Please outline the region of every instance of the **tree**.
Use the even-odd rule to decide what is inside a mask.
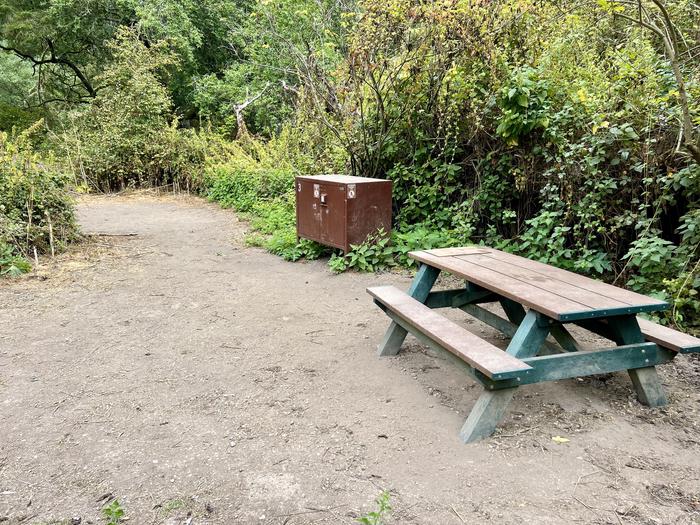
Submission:
[[[671,67],[678,91],[678,100],[681,112],[679,144],[683,145],[696,163],[700,165],[700,133],[694,124],[691,113],[691,104],[687,86],[688,82],[685,75],[684,59],[692,61],[698,60],[694,55],[695,51],[688,44],[690,39],[685,36],[674,19],[670,5],[662,0],[599,0],[600,5],[616,17],[623,19],[649,31],[661,41],[665,55]],[[678,17],[682,16],[696,24],[700,21],[700,7],[692,1],[685,6],[681,4]]]
[[[114,59],[103,73],[95,78],[103,87],[93,100],[68,115],[74,120],[77,133],[67,133],[63,136],[66,141],[65,155],[77,165],[75,171],[84,173],[87,184],[106,190],[149,182],[160,182],[161,162],[166,155],[172,112],[172,103],[167,89],[161,80],[166,69],[176,63],[175,56],[165,42],[146,47],[133,29],[122,28],[117,31],[115,40],[108,45]]]
[[[236,121],[230,117],[237,106],[253,93],[265,92],[246,113],[246,124],[253,132],[271,135],[279,131],[284,123],[293,117],[295,106],[299,102],[300,86],[308,84],[310,67],[316,72],[329,73],[340,64],[345,55],[347,28],[344,17],[357,6],[354,0],[278,0],[255,2],[244,22],[231,27],[231,35],[240,51],[235,60],[220,74],[201,75],[195,83],[194,101],[203,116],[212,118],[219,125],[232,131]]]
[[[13,54],[32,67],[37,81],[39,100],[43,103],[59,100],[79,102],[96,96],[98,90],[94,78],[110,55],[105,44],[113,37],[118,25],[128,25],[133,19],[133,13],[120,2],[112,0],[65,0],[48,3],[28,0],[0,0],[0,49]]]
[[[86,102],[95,97],[103,86],[97,79],[112,58],[112,51],[107,44],[116,36],[119,27],[132,27],[141,41],[148,46],[167,40],[180,59],[180,67],[177,75],[173,75],[171,89],[177,92],[179,101],[185,105],[188,97],[181,93],[189,89],[189,80],[192,75],[221,69],[236,56],[236,49],[227,44],[229,29],[245,13],[248,0],[235,2],[220,0],[42,0],[0,0],[0,50],[14,55],[33,68],[39,100],[43,103],[58,101],[74,103]]]

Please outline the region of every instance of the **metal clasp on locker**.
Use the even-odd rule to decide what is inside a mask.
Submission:
[[[320,196],[320,185],[315,183],[313,188],[314,190],[314,198],[319,198]]]
[[[354,199],[356,196],[356,185],[354,184],[348,184],[347,187],[347,198],[350,199]]]
[[[323,193],[320,195],[320,199],[321,205],[327,205],[326,198],[327,198],[327,194],[325,193]]]

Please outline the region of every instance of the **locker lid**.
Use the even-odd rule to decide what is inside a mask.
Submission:
[[[383,183],[390,182],[389,180],[383,179],[349,176],[351,175],[329,174],[324,175],[308,176],[298,176],[297,179],[321,182],[326,182],[346,184],[361,183]]]

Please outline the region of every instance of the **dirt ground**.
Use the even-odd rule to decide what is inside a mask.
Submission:
[[[100,511],[107,501],[117,497],[131,524],[350,524],[375,508],[374,499],[386,489],[393,510],[385,523],[434,524],[497,523],[700,524],[700,359],[682,356],[660,369],[671,403],[663,409],[650,409],[637,404],[626,374],[521,387],[495,437],[465,447],[457,433],[481,389],[455,365],[430,354],[411,337],[398,357],[379,360],[374,351],[389,321],[364,293],[367,286],[388,283],[407,288],[409,273],[332,275],[323,262],[289,263],[243,243],[246,226],[231,213],[193,198],[140,195],[82,199],[79,208],[80,223],[89,240],[42,266],[37,274],[0,284],[0,523],[105,523]],[[484,325],[459,316],[468,328],[503,347],[506,341]],[[570,441],[558,444],[555,435]]]

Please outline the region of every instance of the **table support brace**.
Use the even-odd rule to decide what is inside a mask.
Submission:
[[[664,389],[654,365],[673,359],[656,348],[639,348],[646,345],[635,315],[612,315],[606,322],[581,320],[577,323],[616,342],[620,352],[627,352],[626,357],[612,350],[584,353],[563,324],[533,310],[526,311],[521,304],[470,283],[462,290],[452,290],[430,293],[440,273],[440,269],[422,263],[407,294],[431,308],[453,307],[461,309],[512,337],[507,353],[532,363],[534,375],[509,380],[495,382],[466,365],[476,379],[482,382],[485,389],[473,407],[460,432],[461,439],[466,443],[474,442],[492,435],[498,423],[502,420],[518,386],[535,382],[598,373],[594,370],[621,370],[626,365],[643,367],[627,369],[640,402],[653,407],[667,404]],[[398,353],[408,333],[404,323],[397,319],[392,321],[378,349],[379,356],[392,356]],[[566,352],[556,357],[535,357],[541,352],[551,354],[551,343],[545,340],[551,334]],[[500,301],[508,320],[480,307],[479,303]],[[423,342],[442,350],[430,340],[416,335]],[[655,352],[639,359],[638,350],[643,354],[645,350]]]

